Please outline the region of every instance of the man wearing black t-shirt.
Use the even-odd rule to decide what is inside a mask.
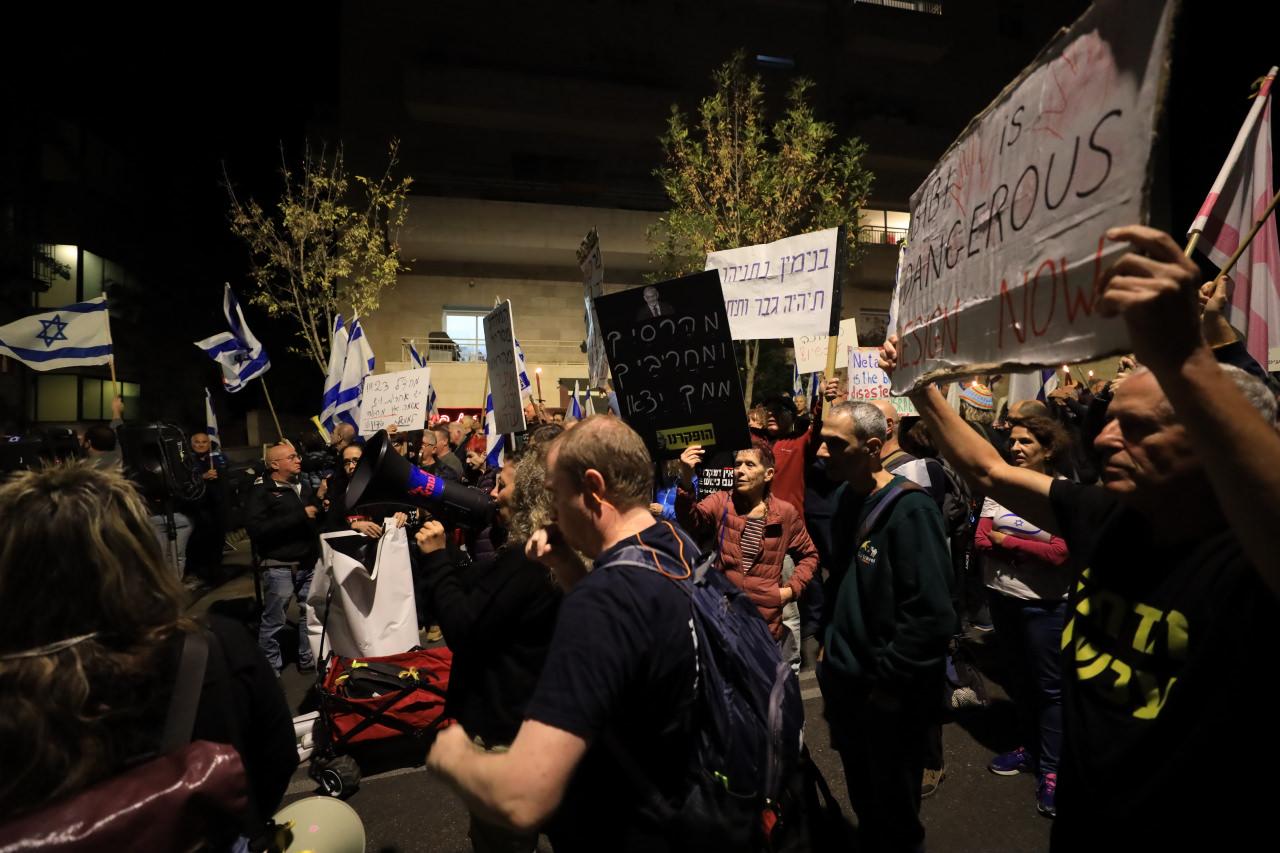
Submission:
[[[1099,313],[1124,316],[1137,357],[1145,366],[1117,388],[1095,447],[1103,457],[1102,487],[1085,487],[1008,465],[952,412],[934,387],[912,394],[938,445],[974,487],[1026,519],[1066,538],[1075,575],[1064,634],[1065,733],[1053,850],[1249,849],[1271,834],[1271,777],[1280,755],[1273,729],[1271,654],[1280,617],[1278,558],[1280,551],[1280,439],[1275,430],[1276,400],[1260,380],[1236,368],[1220,366],[1202,336],[1196,313],[1198,270],[1169,236],[1141,225],[1110,230],[1106,238],[1135,246],[1102,274],[1097,284]],[[881,361],[888,370],[896,365],[896,339],[889,340]]]
[[[619,419],[594,415],[558,438],[548,454],[548,483],[556,513],[555,523],[532,536],[526,553],[550,567],[567,590],[542,674],[509,753],[482,753],[458,725],[440,732],[428,758],[428,767],[445,778],[476,813],[520,831],[543,827],[557,851],[657,851],[678,849],[645,814],[653,790],[669,798],[680,791],[691,746],[690,711],[693,703],[696,667],[689,598],[672,579],[687,578],[698,552],[687,536],[667,522],[656,522],[649,511],[653,467],[641,438]],[[654,572],[615,564],[623,562],[653,562]],[[596,557],[589,569],[574,556],[574,550]]]

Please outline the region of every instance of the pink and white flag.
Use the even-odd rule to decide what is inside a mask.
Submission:
[[[1252,107],[1212,188],[1188,232],[1202,231],[1197,247],[1220,269],[1229,260],[1273,198],[1270,91],[1278,70],[1273,67],[1263,81]],[[1247,347],[1252,357],[1271,372],[1280,370],[1280,244],[1275,217],[1271,215],[1229,273],[1235,283],[1229,322],[1245,332]]]

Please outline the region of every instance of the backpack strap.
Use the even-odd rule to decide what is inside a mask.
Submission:
[[[209,642],[205,630],[201,628],[185,634],[174,689],[171,697],[159,746],[159,752],[164,755],[190,743],[208,660]]]
[[[862,542],[874,527],[878,520],[901,497],[905,494],[912,491],[922,491],[919,486],[905,480],[888,487],[885,494],[867,516],[859,527],[855,542]]]

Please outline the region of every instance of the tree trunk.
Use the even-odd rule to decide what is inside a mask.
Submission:
[[[744,391],[744,403],[747,409],[750,409],[753,396],[754,381],[759,357],[760,340],[747,340],[744,347],[746,366],[746,379]]]

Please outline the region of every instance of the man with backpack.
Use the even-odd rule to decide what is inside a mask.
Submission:
[[[880,457],[887,431],[884,415],[869,403],[845,402],[832,406],[823,425],[818,455],[826,460],[828,477],[847,483],[831,520],[833,559],[823,631],[824,646],[819,675],[833,746],[842,757],[851,804],[859,817],[861,851],[922,851],[925,832],[918,816],[928,728],[937,718],[943,685],[945,653],[956,624],[948,579],[950,564],[940,511],[928,493],[883,468]]]
[[[518,830],[544,829],[557,852],[752,849],[763,817],[722,804],[727,789],[763,806],[766,783],[752,776],[775,760],[778,775],[787,774],[799,754],[800,703],[798,685],[750,602],[707,564],[687,535],[668,522],[656,522],[650,511],[654,467],[639,435],[617,417],[592,416],[558,438],[549,451],[547,487],[552,496],[556,519],[531,537],[525,553],[547,565],[566,589],[545,667],[508,753],[483,753],[457,725],[439,733],[427,765],[449,783],[476,813]],[[751,719],[734,718],[732,727],[715,725],[726,703],[751,703]],[[742,640],[731,650],[708,618],[731,619]],[[754,720],[776,719],[783,756],[765,750],[770,731]],[[741,678],[742,660],[756,666],[757,678]],[[707,767],[707,757],[718,748],[722,766]],[[596,558],[586,571],[573,551]],[[770,693],[778,698],[770,715]],[[703,607],[709,597],[721,606]]]

